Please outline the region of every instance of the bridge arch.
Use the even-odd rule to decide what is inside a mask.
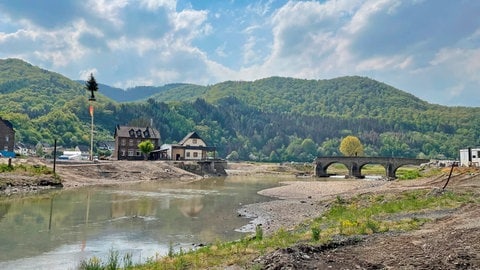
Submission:
[[[333,161],[325,165],[325,173],[326,173],[330,175],[335,175],[333,174],[328,173],[329,168],[333,167],[334,166],[336,165],[334,164],[339,164],[344,166],[344,169],[348,172],[346,173],[350,173],[349,166],[349,164],[344,162],[337,162]]]
[[[362,172],[366,166],[371,165],[380,165],[383,169],[384,175],[387,175],[388,171],[388,166],[387,168],[386,164],[378,162],[363,162],[359,167],[359,174],[362,174]]]

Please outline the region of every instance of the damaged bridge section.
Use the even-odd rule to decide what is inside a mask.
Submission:
[[[327,177],[331,175],[327,173],[328,167],[333,164],[336,163],[344,164],[349,170],[349,176],[359,178],[363,178],[361,171],[363,167],[368,164],[380,164],[385,168],[387,177],[392,179],[396,178],[396,173],[397,169],[403,166],[408,165],[419,165],[430,162],[428,159],[398,158],[394,157],[343,157],[339,156],[337,157],[320,157],[316,158],[314,162],[315,170],[315,176],[320,177]]]
[[[227,166],[227,162],[225,160],[217,159],[211,160],[186,161],[174,162],[174,166],[198,175],[205,176],[209,175],[210,176],[227,176],[226,170]]]

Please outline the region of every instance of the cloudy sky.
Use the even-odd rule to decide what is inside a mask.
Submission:
[[[206,85],[229,80],[252,80],[273,76],[283,76],[308,79],[327,79],[349,75],[367,76],[413,94],[428,102],[445,105],[480,106],[480,0],[337,0],[315,1],[262,0],[258,1],[236,0],[20,0],[12,1],[0,0],[0,58],[19,58],[39,67],[59,73],[73,79],[86,79],[91,72],[99,82],[122,88],[143,85],[160,86],[169,83],[185,82]]]

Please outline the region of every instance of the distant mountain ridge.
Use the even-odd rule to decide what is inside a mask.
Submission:
[[[219,157],[225,157],[235,152],[241,160],[283,161],[290,160],[307,161],[318,155],[337,155],[340,138],[349,135],[358,136],[364,144],[367,155],[408,156],[434,157],[442,154],[454,158],[460,148],[480,145],[480,108],[452,107],[430,104],[410,94],[380,82],[365,77],[349,76],[325,80],[309,80],[279,77],[273,77],[252,81],[228,81],[206,86],[178,83],[156,87],[142,86],[124,90],[99,83],[99,90],[95,106],[95,132],[97,140],[111,140],[114,128],[118,124],[149,125],[152,120],[154,125],[161,133],[162,142],[171,143],[180,139],[189,132],[196,131],[208,142],[217,146]],[[42,69],[18,59],[0,60],[0,117],[11,121],[15,125],[17,140],[34,144],[58,139],[60,145],[71,146],[89,143],[89,131],[88,94],[83,81],[73,81],[59,74]]]
[[[159,93],[165,92],[188,84],[178,83],[167,84],[163,86],[138,86],[130,88],[124,89],[110,86],[105,84],[99,83],[98,85],[100,93],[113,100],[117,102],[129,102],[145,100],[150,97]],[[76,81],[84,85],[86,81],[78,80]]]

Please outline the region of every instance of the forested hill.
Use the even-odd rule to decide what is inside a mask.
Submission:
[[[291,113],[316,116],[355,117],[385,117],[391,107],[401,107],[407,110],[415,109],[421,111],[436,107],[421,100],[410,94],[387,85],[365,77],[352,76],[326,80],[311,80],[277,77],[272,77],[251,82],[239,81],[229,81],[206,87],[194,85],[184,85],[157,94],[151,97],[158,101],[177,101],[194,100],[200,97],[212,103],[226,97],[235,97],[243,101],[248,101],[248,104],[265,112],[278,113]]]
[[[360,138],[365,147],[366,155],[400,156],[407,157],[457,157],[459,148],[480,145],[480,108],[450,107],[429,104],[405,92],[371,79],[353,76],[326,80],[309,80],[275,77],[249,82],[228,81],[209,86],[202,86],[187,84],[174,84],[158,87],[137,87],[125,92],[133,98],[136,102],[115,101],[105,96],[116,95],[121,89],[109,88],[101,84],[95,105],[95,120],[96,140],[112,140],[115,124],[148,125],[152,119],[154,126],[160,130],[162,143],[170,143],[181,140],[189,131],[197,131],[209,144],[217,146],[219,157],[238,158],[244,160],[281,161],[310,161],[317,155],[337,155],[340,139],[347,135],[354,135]],[[52,143],[54,138],[67,147],[73,147],[79,144],[89,144],[89,133],[88,94],[82,82],[75,82],[61,75],[38,68],[20,60],[0,60],[0,117],[11,120],[16,130],[17,141],[35,144],[39,142]]]
[[[91,120],[88,111],[88,94],[83,84],[71,80],[59,74],[42,69],[18,59],[0,60],[0,117],[11,121],[14,125],[16,132],[16,142],[35,144],[39,142],[51,143],[58,138],[61,145],[72,146],[89,142],[88,124]],[[98,104],[95,116],[106,123],[112,116],[112,109],[115,105],[101,94],[97,96]],[[111,132],[100,126],[97,131],[100,136],[110,136]]]

